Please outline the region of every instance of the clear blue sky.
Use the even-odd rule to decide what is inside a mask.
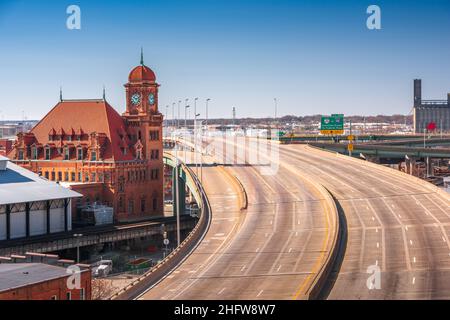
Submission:
[[[8,1],[0,0],[0,109],[5,119],[21,118],[23,110],[28,118],[41,118],[58,102],[60,84],[63,88],[65,98],[101,98],[103,85],[107,86],[107,99],[120,113],[125,109],[124,84],[131,69],[138,64],[140,47],[144,47],[146,64],[154,70],[160,84],[160,108],[164,113],[166,105],[180,99],[200,97],[199,110],[204,114],[204,98],[211,97],[210,117],[232,117],[232,105],[237,107],[237,116],[265,117],[273,115],[274,96],[279,99],[279,115],[292,114],[296,115],[341,113],[350,114],[380,114],[409,113],[412,105],[412,80],[417,77],[423,78],[424,97],[444,99],[450,90],[450,0],[400,0],[382,1],[346,0],[270,1],[266,0],[214,1],[210,0],[50,1]],[[382,30],[373,31],[366,29],[366,7],[377,3],[382,9]],[[82,14],[82,30],[66,29],[66,8],[72,4],[80,5]]]

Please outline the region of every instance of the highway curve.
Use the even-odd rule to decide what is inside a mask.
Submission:
[[[333,246],[332,243],[335,233],[337,214],[331,197],[327,198],[312,185],[297,175],[282,167],[276,176],[262,176],[258,168],[250,166],[237,166],[230,168],[208,166],[203,169],[204,186],[212,209],[212,221],[210,229],[201,244],[180,267],[153,288],[141,296],[141,299],[306,299]],[[241,190],[233,175],[237,176],[246,190],[248,201],[248,209],[241,211],[239,200]]]
[[[282,161],[289,161],[300,170],[312,175],[333,194],[342,208],[346,223],[347,241],[341,267],[337,264],[329,283],[329,299],[450,299],[450,197],[437,192],[435,188],[427,183],[393,170],[359,160],[316,149],[303,145],[287,145],[281,147],[280,157]],[[374,265],[379,266],[381,271],[380,289],[367,287],[368,269]]]

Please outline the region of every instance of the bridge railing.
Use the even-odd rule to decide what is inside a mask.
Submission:
[[[189,257],[192,252],[196,249],[205,236],[211,224],[211,207],[206,194],[198,178],[188,166],[182,167],[194,182],[197,188],[196,192],[199,194],[202,210],[198,223],[182,243],[163,260],[137,279],[111,297],[110,300],[132,300],[137,299],[150,290],[164,279]]]

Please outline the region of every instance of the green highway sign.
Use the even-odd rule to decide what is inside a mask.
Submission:
[[[344,115],[342,114],[334,114],[330,116],[322,116],[321,121],[321,131],[329,132],[332,131],[343,131],[344,129]]]

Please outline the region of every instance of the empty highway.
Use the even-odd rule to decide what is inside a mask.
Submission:
[[[318,187],[323,186],[333,195],[340,212],[342,239],[339,249],[340,254],[333,265],[333,271],[321,293],[321,298],[336,299],[450,299],[450,197],[437,192],[432,186],[401,173],[380,166],[302,145],[279,145],[278,172],[274,175],[262,175],[259,166],[236,164],[224,168],[212,166],[204,167],[204,185],[212,206],[212,225],[203,242],[181,266],[158,285],[144,294],[140,299],[304,299],[314,277],[325,262],[332,249],[333,229],[333,211]],[[248,210],[240,210],[238,186],[224,169],[239,179],[247,192]],[[228,141],[226,146],[233,146],[245,161],[251,153],[266,156],[249,145],[241,145]],[[369,277],[379,268],[379,281],[368,282]],[[215,154],[216,158],[222,158],[222,154]],[[237,155],[231,155],[237,161]]]
[[[334,233],[335,213],[328,200],[312,185],[283,168],[276,176],[262,176],[257,168],[249,166],[236,167],[231,169],[232,174],[236,174],[244,186],[248,197],[248,209],[240,211],[239,185],[234,178],[221,167],[212,167],[203,168],[203,179],[207,195],[211,204],[213,218],[210,229],[201,244],[181,266],[155,287],[140,297],[140,299],[304,299],[310,290],[330,250]]]

